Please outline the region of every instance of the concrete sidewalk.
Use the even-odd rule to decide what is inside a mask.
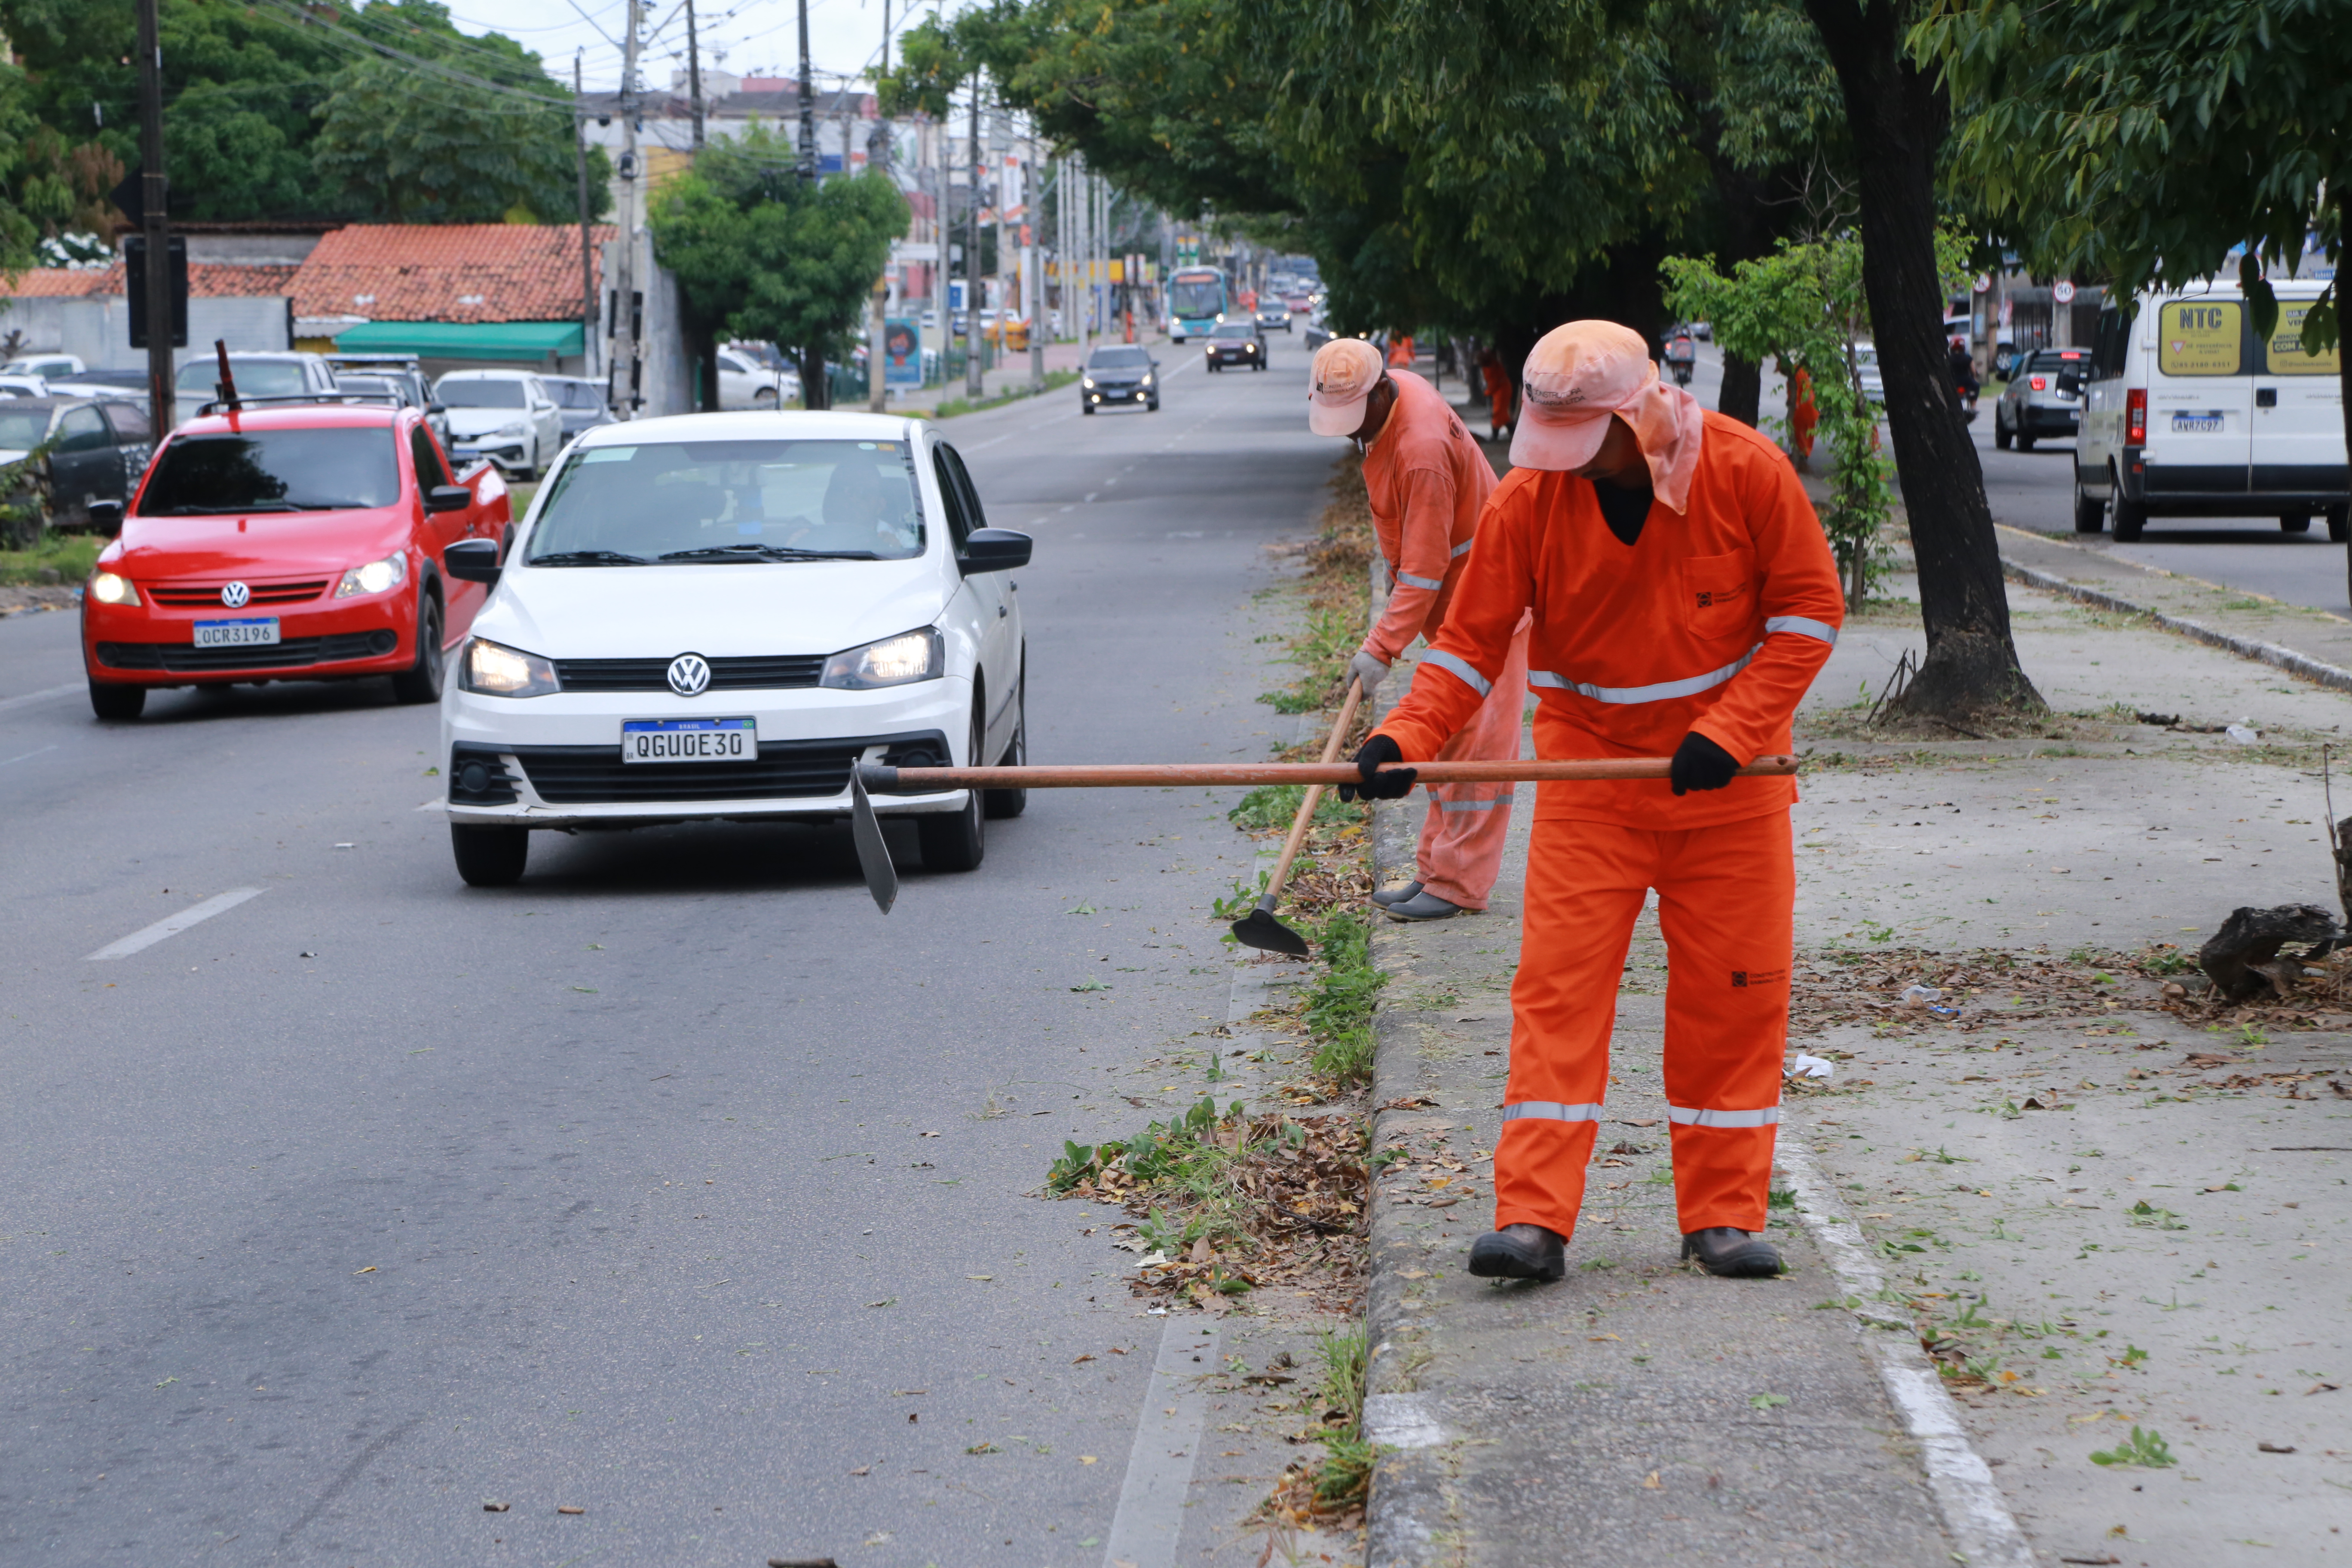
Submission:
[[[1491,912],[1423,928],[1383,923],[1378,1147],[1399,1152],[1381,1175],[1373,1224],[1370,1436],[1388,1445],[1370,1510],[1372,1564],[1580,1563],[2118,1563],[2165,1568],[2346,1560],[2339,1488],[2352,1489],[2352,1450],[2336,1407],[2352,1360],[2345,1321],[2352,1141],[2352,1016],[2323,1007],[2247,1020],[2163,998],[2146,961],[2176,963],[2236,905],[2333,901],[2316,752],[2352,722],[2352,699],[2255,661],[2036,588],[2011,589],[2020,658],[2056,712],[2031,732],[1927,742],[1871,731],[1865,713],[1903,653],[1925,646],[1914,602],[1853,619],[1799,720],[1810,768],[1799,810],[1798,1004],[1790,1044],[1836,1062],[1832,1080],[1790,1089],[1783,1117],[1772,1231],[1796,1269],[1780,1282],[1716,1281],[1677,1267],[1658,1068],[1663,952],[1653,911],[1641,918],[1621,991],[1610,1109],[1566,1282],[1494,1287],[1462,1272],[1468,1241],[1491,1223],[1491,1168],[1507,1041],[1525,814]],[[1383,879],[1407,876],[1419,801],[1379,810]],[[1908,982],[1945,985],[1963,1010],[1950,1028],[1891,1005]],[[2137,722],[2142,710],[2259,728],[2258,744]],[[2256,615],[2190,599],[2199,615]]]

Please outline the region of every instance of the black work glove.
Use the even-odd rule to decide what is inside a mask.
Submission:
[[[1741,763],[1706,736],[1694,731],[1685,734],[1671,762],[1669,776],[1674,795],[1679,797],[1691,790],[1709,791],[1723,788],[1731,782]]]
[[[1340,784],[1338,791],[1342,801],[1380,798],[1401,798],[1410,791],[1417,776],[1415,769],[1380,773],[1381,766],[1404,761],[1399,744],[1383,733],[1375,733],[1368,739],[1353,759],[1362,782]]]

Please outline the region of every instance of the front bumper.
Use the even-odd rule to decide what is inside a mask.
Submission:
[[[953,678],[866,692],[814,689],[727,691],[688,700],[664,692],[569,693],[517,700],[461,690],[453,673],[443,707],[441,759],[446,782],[446,814],[452,824],[555,828],[624,827],[697,820],[825,820],[845,818],[850,811],[849,772],[857,761],[927,757],[934,763],[967,761],[954,753],[970,730],[972,691],[969,680]],[[755,720],[759,755],[756,762],[669,764],[623,763],[619,759],[623,721],[747,716]],[[875,799],[877,815],[919,815],[962,810],[967,791]]]
[[[1213,361],[1222,363],[1255,363],[1257,357],[1255,352],[1250,350],[1233,350],[1216,349],[1209,351],[1209,356]]]
[[[1084,395],[1089,403],[1099,405],[1128,403],[1148,403],[1156,394],[1156,389],[1137,385],[1119,385],[1100,384],[1084,390]]]
[[[339,679],[398,673],[415,664],[415,592],[406,586],[339,601],[329,598],[335,577],[331,575],[319,597],[293,604],[259,603],[239,609],[165,606],[152,603],[150,585],[139,584],[143,602],[137,606],[104,605],[85,595],[80,621],[86,672],[92,682],[159,688],[277,680]],[[194,644],[194,622],[267,616],[278,618],[280,641],[274,645],[198,648]]]
[[[529,436],[461,438],[452,446],[451,455],[454,461],[462,464],[484,458],[503,468],[520,468],[526,464],[530,444]]]

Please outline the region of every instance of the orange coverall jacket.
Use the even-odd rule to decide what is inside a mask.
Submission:
[[[1383,614],[1364,646],[1385,663],[1391,663],[1420,635],[1434,639],[1443,625],[1484,506],[1497,483],[1491,464],[1443,396],[1424,380],[1410,371],[1390,370],[1399,397],[1383,428],[1363,454],[1363,474],[1381,553],[1394,584]],[[1454,728],[1469,717],[1465,708]]]
[[[1843,618],[1840,582],[1827,540],[1786,456],[1750,427],[1708,411],[1685,514],[1654,503],[1636,542],[1628,548],[1607,529],[1590,481],[1565,472],[1516,468],[1494,489],[1444,623],[1422,661],[1457,679],[1421,680],[1381,726],[1410,762],[1431,759],[1488,694],[1524,610],[1533,608],[1528,683],[1540,699],[1533,728],[1539,758],[1671,757],[1685,733],[1696,729],[1742,762],[1791,749],[1791,715],[1829,655]],[[1680,830],[1731,822],[1786,809],[1797,797],[1791,778],[1738,778],[1721,790],[1674,796],[1667,780],[1543,783],[1535,819],[1579,819],[1650,830]]]

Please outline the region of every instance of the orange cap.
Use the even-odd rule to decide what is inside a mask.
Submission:
[[[1605,320],[1584,320],[1563,324],[1538,340],[1525,363],[1522,416],[1513,438],[1510,459],[1514,467],[1572,471],[1591,461],[1606,437],[1609,416],[1631,405],[1658,375],[1642,337],[1624,326]]]
[[[1315,352],[1310,369],[1309,425],[1313,434],[1351,437],[1362,425],[1366,400],[1385,372],[1381,353],[1370,342],[1360,338],[1335,338]]]

